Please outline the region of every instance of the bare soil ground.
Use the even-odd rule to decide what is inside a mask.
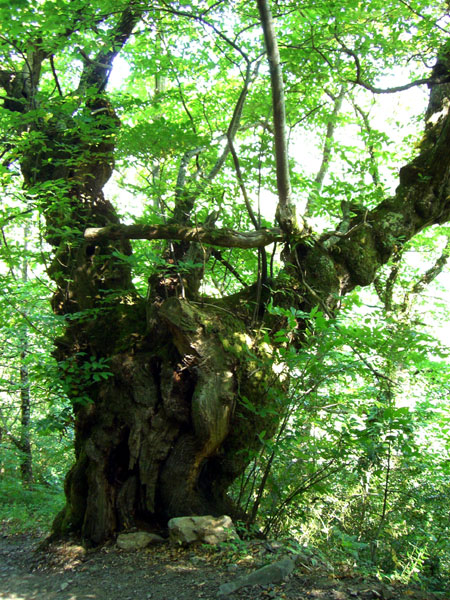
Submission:
[[[218,598],[219,585],[279,558],[280,550],[279,545],[260,541],[249,542],[236,553],[229,549],[200,547],[178,548],[165,543],[135,552],[126,552],[111,544],[92,551],[85,551],[82,547],[72,543],[55,544],[43,551],[36,550],[41,540],[27,536],[8,536],[0,534],[0,600],[189,600],[198,598],[205,600]],[[319,561],[306,560],[287,581],[276,585],[246,587],[227,597],[231,600],[304,600],[438,600],[450,600],[450,596],[443,594],[436,595],[414,587],[382,583],[378,581],[334,573]]]

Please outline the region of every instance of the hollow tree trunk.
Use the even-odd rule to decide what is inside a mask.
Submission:
[[[244,448],[250,452],[258,443],[257,433],[263,428],[262,418],[250,413],[237,404],[238,392],[250,399],[261,396],[267,381],[249,376],[249,371],[254,365],[243,365],[238,355],[242,351],[243,323],[219,307],[203,307],[173,297],[150,309],[150,327],[146,329],[145,318],[138,331],[133,320],[110,356],[109,366],[114,375],[103,383],[90,388],[92,403],[76,406],[76,462],[66,480],[67,505],[54,524],[56,533],[75,531],[95,543],[103,541],[119,530],[141,522],[149,523],[180,515],[230,512],[232,508],[225,494],[231,482],[246,466],[249,456],[238,452]],[[264,428],[271,434],[275,424],[271,418]],[[126,338],[128,347],[120,348]],[[143,307],[135,306],[137,314]],[[224,348],[234,348],[233,354]],[[127,320],[125,311],[121,318]]]

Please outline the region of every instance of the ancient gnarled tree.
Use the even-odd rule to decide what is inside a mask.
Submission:
[[[262,435],[273,436],[282,415],[282,393],[289,381],[279,381],[271,367],[271,345],[260,343],[262,329],[274,334],[283,324],[283,318],[266,309],[269,304],[308,312],[317,305],[329,317],[337,311],[342,297],[357,286],[368,286],[397,249],[426,227],[447,222],[450,216],[450,56],[441,17],[441,3],[345,3],[320,2],[304,8],[297,2],[250,2],[103,0],[51,0],[17,3],[17,7],[1,8],[11,33],[0,38],[2,105],[2,172],[21,179],[29,208],[43,217],[45,242],[53,249],[48,272],[54,282],[53,311],[65,317],[65,332],[55,340],[55,353],[74,405],[76,462],[66,477],[66,505],[53,524],[56,536],[72,532],[96,544],[133,524],[163,522],[173,516],[224,512],[245,517],[226,497],[230,484],[243,472]],[[312,201],[304,212],[311,216],[320,206],[320,189],[330,157],[338,111],[358,95],[385,92],[377,78],[394,66],[402,80],[397,87],[426,86],[430,94],[423,138],[412,159],[402,167],[396,193],[388,196],[372,177],[377,167],[373,151],[365,197],[361,185],[351,204],[340,202],[338,186],[331,230],[315,232],[302,217],[302,198]],[[299,177],[302,163],[307,164],[309,151],[299,143],[301,126],[324,128],[326,154],[319,179]],[[263,189],[273,191],[278,199],[273,223],[258,208],[256,199]],[[144,213],[132,223],[121,219],[132,194],[144,205]],[[296,142],[296,160],[289,156],[288,137]],[[302,345],[302,321],[291,343]],[[361,110],[353,113],[354,122],[364,124]],[[275,242],[281,258],[270,261]],[[116,165],[119,174],[105,192]],[[136,258],[131,240],[140,240]],[[76,377],[77,369],[93,377]],[[249,405],[272,410],[250,411]]]

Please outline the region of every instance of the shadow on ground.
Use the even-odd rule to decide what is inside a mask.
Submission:
[[[40,540],[27,536],[0,536],[0,599],[5,600],[170,600],[217,599],[220,585],[280,557],[270,543],[258,541],[248,543],[245,551],[234,554],[228,549],[212,549],[203,547],[183,549],[164,544],[135,552],[126,552],[113,545],[87,552],[79,545],[66,543],[53,545],[44,552],[36,551]],[[329,600],[450,600],[444,593],[436,595],[413,587],[383,584],[378,581],[334,574],[320,562],[304,560],[287,581],[276,585],[246,587],[227,597],[231,600],[299,600],[306,599]]]

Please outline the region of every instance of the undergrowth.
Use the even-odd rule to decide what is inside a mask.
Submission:
[[[3,532],[9,534],[18,534],[25,533],[33,535],[46,535],[50,530],[54,517],[64,504],[64,496],[63,489],[36,484],[26,488],[18,481],[12,478],[0,479],[0,527]]]

